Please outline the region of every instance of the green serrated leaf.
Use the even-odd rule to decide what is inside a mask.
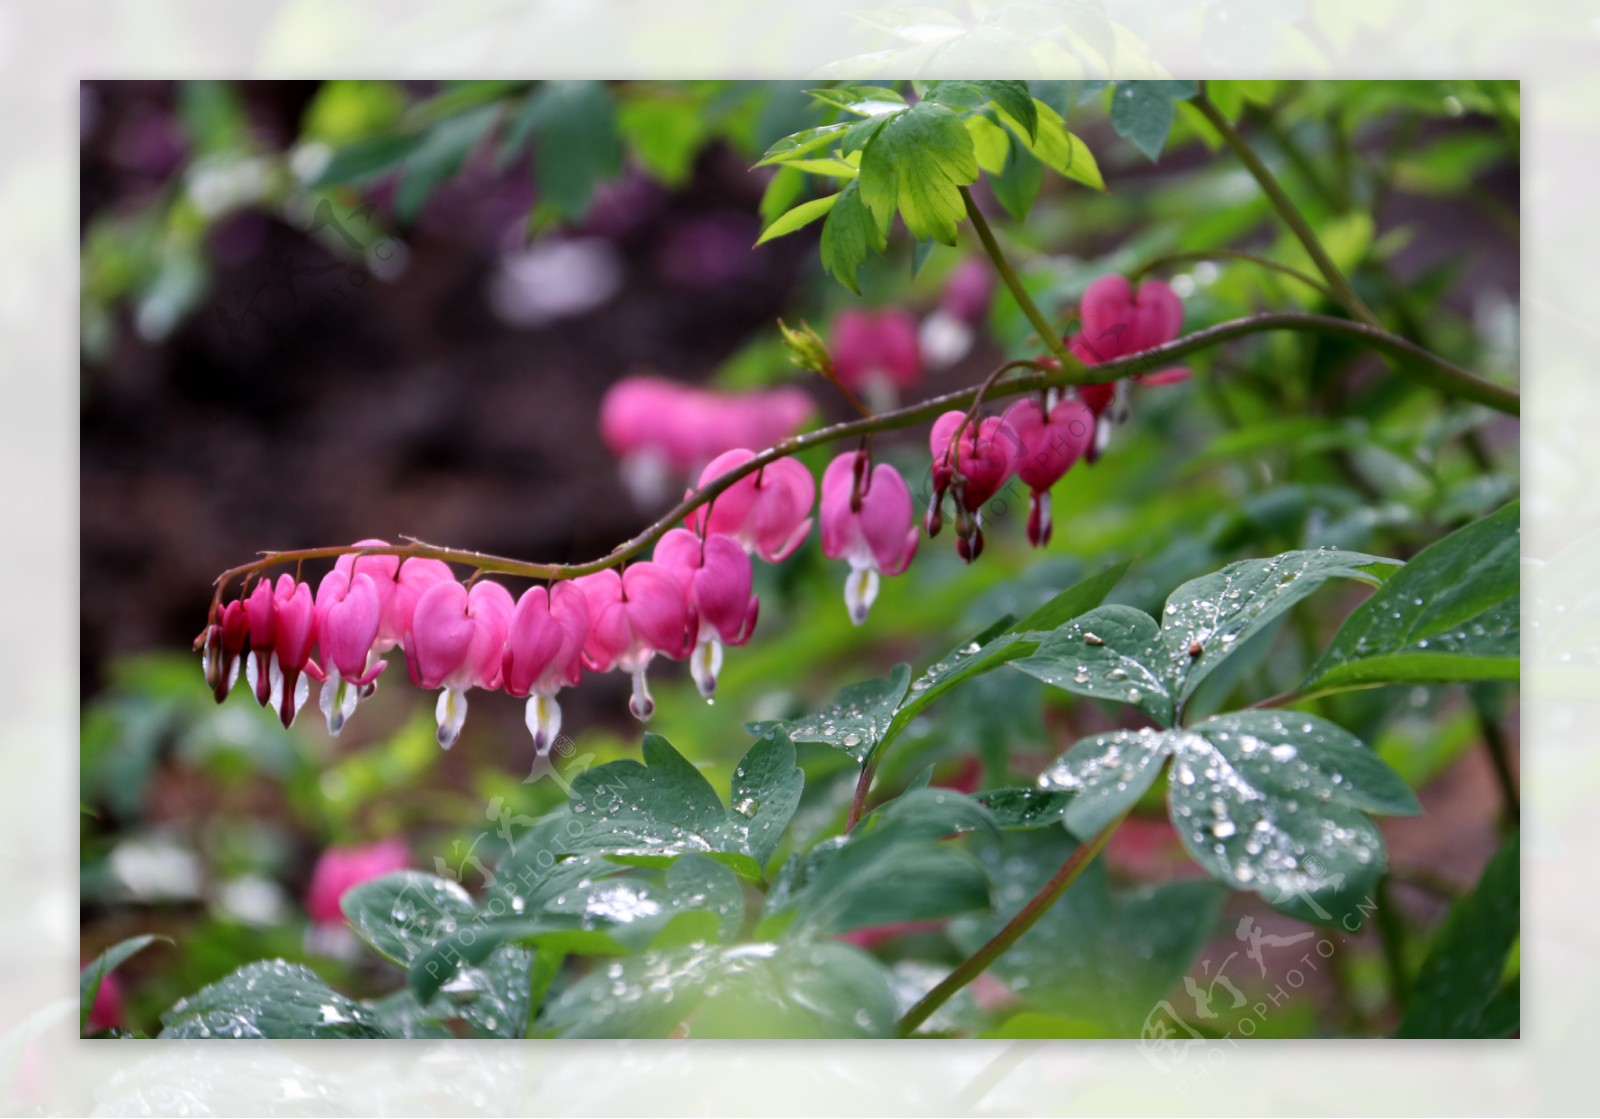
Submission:
[[[1173,122],[1175,101],[1192,99],[1197,89],[1195,81],[1139,80],[1141,81],[1117,81],[1111,97],[1111,125],[1118,134],[1131,142],[1153,161],[1158,160]]]
[[[798,767],[793,742],[779,730],[764,735],[743,757],[736,768],[730,791],[730,819],[735,831],[744,830],[744,849],[763,866],[774,854],[799,804],[804,786],[804,772]]]
[[[1520,504],[1514,501],[1497,512],[1455,532],[1420,552],[1352,613],[1300,688],[1304,691],[1318,692],[1353,687],[1475,679],[1517,679],[1520,674]]]
[[[1515,993],[1508,998],[1500,997],[1507,958],[1520,933],[1520,839],[1512,835],[1488,863],[1473,893],[1455,903],[1416,979],[1397,1036],[1408,1038],[1469,1038],[1507,1036],[1520,1025]]]
[[[1011,116],[1002,113],[1000,118],[1036,159],[1065,177],[1098,190],[1104,190],[1104,183],[1095,158],[1085,142],[1067,130],[1060,115],[1044,103],[1037,103],[1037,135],[1030,138],[1023,127]]]
[[[906,103],[903,96],[895,90],[880,86],[844,86],[824,89],[816,89],[805,91],[812,97],[822,103],[862,117],[876,117],[904,109]]]
[[[837,196],[824,224],[820,246],[822,266],[852,292],[860,294],[857,274],[869,251],[882,252],[886,246],[885,236],[862,201],[859,178],[847,183]]]
[[[161,1015],[162,1039],[234,1039],[383,1038],[388,1036],[375,1011],[332,990],[308,967],[278,959],[253,962],[177,1003]]]
[[[957,79],[927,82],[921,92],[924,100],[940,103],[954,109],[976,109],[992,104],[1021,124],[1029,140],[1033,139],[1037,126],[1037,112],[1027,82],[1008,80],[977,80]]]
[[[808,201],[789,210],[772,221],[763,231],[754,245],[758,246],[775,238],[794,232],[828,214],[833,208],[840,196],[836,194]]]
[[[959,187],[973,183],[980,173],[971,137],[957,114],[941,105],[925,101],[887,116],[863,150],[860,179],[862,200],[884,234],[897,210],[913,237],[954,244],[957,224],[966,213]]]

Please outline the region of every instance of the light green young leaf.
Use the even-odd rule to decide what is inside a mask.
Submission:
[[[836,194],[808,201],[789,210],[772,221],[763,231],[755,244],[758,246],[770,240],[796,231],[829,213],[840,197]]]

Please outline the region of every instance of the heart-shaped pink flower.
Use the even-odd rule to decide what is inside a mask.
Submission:
[[[1029,541],[1037,547],[1049,542],[1052,530],[1049,490],[1092,445],[1096,420],[1088,406],[1079,399],[1067,398],[1056,403],[1047,416],[1037,399],[1027,398],[1014,403],[1004,415],[1020,441],[1016,474],[1030,489]]]
[[[903,477],[893,466],[881,462],[867,472],[865,453],[857,450],[835,457],[823,474],[820,523],[823,553],[830,558],[847,560],[852,570],[846,579],[845,600],[853,623],[863,623],[878,592],[881,575],[896,576],[907,569],[920,543],[911,493]],[[858,471],[861,475],[859,501],[855,501]]]

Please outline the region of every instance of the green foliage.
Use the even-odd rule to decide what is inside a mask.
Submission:
[[[1396,1036],[1410,1038],[1469,1038],[1506,1037],[1520,1029],[1519,990],[1516,978],[1505,981],[1507,960],[1520,934],[1520,840],[1515,835],[1505,842],[1485,867],[1476,889],[1453,906],[1411,990],[1406,1013]]]
[[[1115,82],[1111,95],[1111,125],[1118,134],[1132,143],[1152,161],[1158,160],[1174,119],[1175,103],[1194,97],[1198,84],[1192,81],[1141,80]]]
[[[1184,975],[1215,927],[1226,894],[1212,883],[1194,881],[1113,892],[1102,864],[1096,861],[1052,908],[993,966],[992,973],[1017,992],[1028,1007],[1075,1023],[1066,1034],[1059,1023],[1050,1024],[1044,1036],[1137,1037],[1147,1016]],[[1042,887],[1050,872],[1070,855],[1074,841],[1058,830],[1009,834],[982,847],[982,857],[993,878],[999,903],[995,915],[963,917],[951,924],[951,938],[962,952],[976,951]]]
[[[84,1028],[105,977],[134,955],[155,942],[167,938],[151,935],[142,935],[123,940],[102,952],[80,970],[80,1000],[79,1007],[80,1029]]]
[[[500,148],[500,159],[505,162],[535,139],[537,148],[533,164],[535,181],[543,203],[562,221],[576,221],[586,213],[596,184],[615,178],[621,172],[623,152],[617,129],[616,106],[605,82],[587,81],[545,82],[527,96],[511,120]]]
[[[1365,686],[1484,679],[1518,679],[1520,667],[1520,505],[1514,501],[1492,515],[1460,529],[1422,551],[1351,615],[1302,685],[1302,691],[1322,691]]]
[[[311,969],[279,960],[258,961],[180,1001],[162,1015],[162,1039],[219,1039],[274,1038],[280,1039],[379,1038],[389,1036],[375,1011],[330,989]]]

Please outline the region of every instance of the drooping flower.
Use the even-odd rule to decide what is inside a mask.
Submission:
[[[245,604],[251,649],[246,664],[247,679],[261,705],[275,708],[284,727],[290,726],[309,695],[309,678],[324,679],[319,665],[310,657],[316,642],[316,612],[311,586],[283,573],[273,585],[263,578]]]
[[[256,585],[254,590],[245,602],[249,649],[246,659],[246,679],[260,705],[267,706],[271,698],[271,679],[270,666],[276,631],[276,601],[271,580],[263,577]]]
[[[1038,548],[1048,542],[1052,532],[1050,489],[1088,449],[1094,437],[1095,417],[1087,405],[1079,399],[1068,398],[1058,401],[1047,414],[1036,399],[1026,397],[1007,408],[1004,418],[1018,437],[1018,452],[1014,473],[1030,488],[1030,512],[1027,529],[1029,541]]]
[[[672,529],[657,542],[652,562],[673,574],[681,584],[696,635],[689,669],[703,698],[712,698],[723,658],[723,644],[742,645],[749,639],[759,614],[759,599],[752,594],[753,573],[750,558],[733,538],[719,533],[704,539],[685,529]]]
[[[583,590],[571,582],[558,582],[548,589],[537,585],[524,592],[517,602],[510,621],[502,663],[502,683],[507,693],[517,698],[527,697],[525,720],[539,755],[547,755],[560,733],[562,714],[555,697],[562,687],[577,684],[581,676],[581,654],[590,626],[589,606]]]
[[[1159,280],[1145,280],[1136,291],[1125,277],[1113,274],[1097,279],[1088,286],[1078,306],[1083,329],[1067,340],[1070,351],[1088,366],[1129,357],[1174,340],[1182,327],[1183,303],[1170,286]],[[1077,393],[1098,420],[1094,438],[1085,454],[1093,462],[1108,441],[1112,426],[1126,418],[1127,380],[1078,386]],[[1169,384],[1186,379],[1191,374],[1186,367],[1176,366],[1133,375],[1133,379],[1149,385]]]
[[[958,555],[970,563],[982,552],[981,508],[1000,490],[1012,473],[1019,444],[1016,434],[1002,417],[991,416],[962,426],[966,413],[954,410],[942,414],[934,423],[929,439],[932,456],[933,495],[925,526],[932,537],[940,528],[939,506],[947,489],[955,499]],[[958,427],[962,430],[959,440],[951,446]]]
[[[834,318],[830,332],[829,346],[835,375],[842,386],[860,396],[876,411],[890,410],[897,405],[900,392],[913,388],[922,377],[923,367],[916,320],[908,312],[892,310],[881,311],[845,310]]]
[[[404,842],[395,838],[361,846],[330,847],[321,852],[314,866],[305,902],[307,914],[314,924],[326,926],[342,926],[344,918],[339,901],[347,891],[364,883],[410,866],[410,855]]]
[[[243,600],[233,600],[223,605],[218,615],[218,621],[209,626],[203,639],[203,668],[206,679],[218,703],[223,702],[237,681],[249,631],[249,623],[246,605]]]
[[[364,571],[351,576],[336,566],[319,584],[315,602],[316,630],[324,677],[320,703],[331,735],[339,735],[367,688],[387,665],[374,651],[383,613],[381,596],[376,581]],[[392,579],[388,584],[392,598]]]
[[[846,559],[851,567],[845,583],[845,600],[853,623],[863,623],[879,591],[880,575],[894,576],[905,571],[917,551],[919,536],[910,489],[895,467],[881,462],[867,471],[868,459],[863,450],[837,455],[823,474],[820,520],[823,553],[831,559]]]
[[[686,480],[721,453],[738,447],[771,445],[797,432],[816,410],[809,395],[794,385],[743,393],[725,393],[687,385],[656,376],[636,375],[621,379],[608,390],[601,404],[600,427],[603,440],[621,462],[624,481],[640,504],[653,504],[668,493],[668,482]]]
[[[493,689],[499,687],[504,649],[515,601],[503,586],[490,580],[478,580],[469,590],[453,580],[430,587],[418,599],[404,646],[408,669],[413,683],[428,689],[441,688],[436,710],[439,744],[448,750],[457,740],[467,712],[466,692],[474,687]]]
[[[691,650],[694,638],[682,585],[673,573],[649,561],[630,565],[620,576],[615,569],[607,569],[572,580],[586,594],[591,622],[583,651],[583,662],[594,671],[606,671],[614,667],[630,674],[634,685],[629,710],[641,721],[647,720],[655,708],[647,687],[646,668],[657,653],[680,660]]]
[[[454,581],[455,576],[448,564],[438,560],[423,558],[406,558],[399,565],[394,575],[394,593],[386,604],[376,647],[380,653],[403,645],[405,636],[411,627],[416,606],[422,595],[433,586]]]
[[[741,478],[688,516],[688,527],[708,538],[720,533],[730,535],[747,552],[776,563],[792,553],[808,535],[812,522],[810,515],[815,499],[815,482],[806,467],[792,458],[781,458]],[[743,447],[720,454],[708,464],[699,477],[699,488],[704,488],[716,478],[756,458],[755,453]]]
[[[923,320],[918,333],[921,349],[930,367],[944,367],[958,361],[970,351],[978,325],[986,313],[994,288],[994,275],[985,261],[969,256],[953,270],[942,291],[938,307]]]

